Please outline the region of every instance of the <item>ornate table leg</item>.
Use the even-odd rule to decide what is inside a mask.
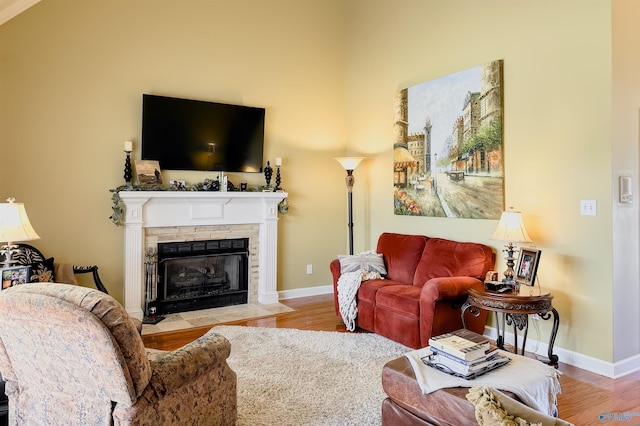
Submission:
[[[548,356],[549,360],[548,364],[549,364],[557,368],[559,359],[557,355],[553,354],[553,348],[555,340],[559,326],[559,315],[556,309],[553,307],[551,311],[539,316],[544,320],[548,320],[553,314],[553,324],[548,347]]]
[[[524,355],[525,348],[528,331],[528,314],[515,314],[507,313],[506,316],[508,326],[513,324],[514,344],[514,353],[518,355],[518,337],[517,330],[524,330],[522,346],[520,353],[522,355]]]
[[[506,329],[505,322],[505,314],[503,313],[498,314],[498,312],[495,312],[496,319],[497,337],[496,343],[497,347],[503,350],[505,350],[504,345],[504,338],[503,333],[504,333]],[[500,319],[502,320],[502,328],[503,332],[501,334]]]
[[[469,310],[469,312],[472,316],[477,317],[480,315],[480,309],[467,301],[465,301],[461,307],[461,319],[463,328],[467,329],[466,328],[465,318],[464,317],[465,311]]]

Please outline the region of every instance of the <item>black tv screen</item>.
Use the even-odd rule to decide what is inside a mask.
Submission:
[[[167,170],[185,170],[243,172],[261,172],[263,157],[265,108],[260,108],[143,94],[142,132],[142,160],[159,160],[160,168]]]

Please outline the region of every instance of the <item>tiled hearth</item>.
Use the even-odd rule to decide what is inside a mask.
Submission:
[[[158,242],[238,238],[250,238],[249,279],[249,304],[274,304],[278,302],[276,283],[277,269],[277,239],[278,203],[287,197],[287,193],[259,192],[153,191],[124,191],[119,194],[126,207],[125,224],[125,256],[124,297],[125,307],[129,314],[141,319],[143,315],[144,295],[144,249],[155,247]]]
[[[273,304],[252,304],[238,305],[171,314],[166,315],[164,320],[154,325],[148,324],[143,324],[142,334],[145,335],[161,332],[182,330],[194,327],[206,326],[229,322],[269,316],[276,314],[296,311],[280,303]]]

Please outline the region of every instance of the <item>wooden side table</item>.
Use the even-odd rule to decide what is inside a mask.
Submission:
[[[519,291],[509,292],[497,292],[499,291],[469,289],[468,299],[462,307],[462,321],[464,327],[464,313],[468,309],[473,316],[479,315],[479,308],[502,314],[501,319],[496,316],[496,322],[498,335],[497,344],[499,348],[504,349],[504,336],[507,326],[513,325],[514,343],[514,353],[518,353],[518,337],[517,330],[524,331],[521,351],[521,355],[524,355],[525,348],[528,331],[529,315],[537,314],[541,319],[546,320],[553,318],[553,324],[548,347],[549,364],[558,367],[558,356],[553,353],[553,348],[559,325],[559,314],[552,304],[553,295],[547,290],[540,287],[520,286]]]

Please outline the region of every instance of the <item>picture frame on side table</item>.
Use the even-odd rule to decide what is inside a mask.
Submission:
[[[26,265],[18,266],[0,269],[2,278],[1,290],[4,290],[15,285],[25,284],[31,282],[29,281],[30,273],[30,266]]]
[[[516,269],[514,278],[517,283],[521,285],[534,286],[541,254],[541,250],[532,248],[521,248]]]

